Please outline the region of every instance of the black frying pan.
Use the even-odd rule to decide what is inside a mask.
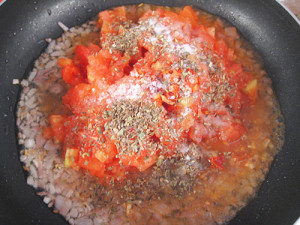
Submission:
[[[246,39],[250,41],[263,57],[266,68],[273,81],[274,88],[280,103],[286,126],[286,140],[283,148],[276,158],[269,173],[258,194],[229,224],[232,225],[236,224],[251,225],[257,224],[270,225],[292,225],[300,215],[300,90],[300,27],[292,17],[277,3],[273,0],[173,0],[144,0],[145,3],[174,6],[185,5],[194,5],[226,19],[236,26]],[[140,0],[31,0],[8,0],[0,9],[0,147],[0,224],[67,224],[62,217],[51,212],[34,191],[31,187],[27,186],[25,176],[19,158],[16,134],[15,115],[16,103],[18,99],[19,87],[12,85],[12,78],[21,79],[32,67],[32,63],[46,46],[45,38],[56,38],[63,32],[56,24],[61,21],[70,27],[79,24],[96,15],[99,10],[103,10],[113,6],[124,4],[139,4]]]

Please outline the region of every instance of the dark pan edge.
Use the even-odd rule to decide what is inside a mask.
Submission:
[[[263,185],[257,197],[245,208],[237,216],[230,224],[292,224],[298,217],[300,197],[297,191],[299,185],[299,158],[300,138],[298,133],[300,122],[298,116],[300,112],[300,65],[300,48],[299,44],[300,36],[300,30],[299,26],[286,11],[273,1],[264,1],[254,0],[250,2],[244,1],[228,1],[224,2],[218,1],[186,1],[185,4],[199,5],[204,9],[225,18],[237,27],[259,51],[265,59],[265,65],[274,82],[274,88],[278,96],[286,122],[286,142],[281,153],[277,156],[267,180]],[[1,193],[6,196],[4,201],[10,213],[12,209],[19,209],[24,224],[62,224],[63,220],[58,216],[51,213],[40,199],[36,197],[32,189],[26,185],[21,166],[19,162],[16,148],[14,109],[17,98],[18,87],[11,85],[12,78],[21,78],[26,70],[27,65],[34,60],[45,46],[43,39],[47,37],[48,30],[51,30],[52,37],[57,37],[61,32],[56,25],[57,20],[61,20],[69,26],[82,22],[90,16],[84,15],[79,22],[75,15],[65,21],[61,13],[56,21],[54,10],[52,18],[47,17],[47,8],[55,8],[55,5],[66,6],[61,0],[46,2],[45,0],[23,6],[22,2],[15,0],[9,0],[0,9],[0,67],[1,75],[0,79],[1,113],[0,124],[2,128],[0,132],[2,151],[0,161],[0,183]],[[37,19],[33,21],[33,27],[36,21],[44,22],[44,26],[51,25],[48,29],[40,29],[31,34],[24,30],[20,32],[20,27],[25,27],[30,21],[24,17],[38,13]],[[75,12],[79,14],[88,14],[81,6],[85,4],[94,8],[94,12],[88,12],[95,15],[98,10],[107,8],[109,4],[117,5],[119,1],[103,2],[96,1],[94,6],[86,1],[81,1]],[[31,50],[26,45],[33,38],[38,44]],[[251,13],[259,13],[263,18],[254,18],[249,20]],[[152,3],[164,5],[171,2],[157,0]],[[280,29],[282,33],[280,37],[276,37],[276,32],[271,35],[272,31]],[[180,5],[180,1],[172,1],[172,5]],[[35,52],[30,57],[26,57],[29,51]],[[271,11],[267,14],[260,13],[267,9]],[[10,48],[7,54],[5,49],[13,44],[15,45]],[[17,49],[24,44],[26,48],[23,50]],[[285,184],[289,184],[289,190],[284,189]],[[282,47],[273,43],[283,43]],[[138,3],[138,1],[127,1],[131,3]],[[273,49],[268,46],[279,46]],[[263,5],[257,8],[255,4]],[[252,8],[245,7],[252,4]],[[273,15],[278,17],[272,20]],[[13,23],[17,26],[8,26]],[[23,40],[26,34],[28,39]],[[10,64],[14,59],[16,63]],[[5,173],[9,167],[9,173]],[[19,47],[15,44],[19,42]],[[8,58],[8,63],[4,62]]]

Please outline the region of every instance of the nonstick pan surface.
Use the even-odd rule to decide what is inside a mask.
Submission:
[[[143,3],[174,6],[192,5],[224,18],[237,27],[240,32],[257,50],[263,57],[266,69],[272,80],[274,88],[280,103],[286,126],[285,143],[282,150],[276,157],[269,173],[258,194],[229,224],[257,225],[286,225],[293,224],[300,215],[300,74],[300,26],[275,0],[225,0],[187,0],[183,1],[175,0],[147,0]],[[135,0],[83,0],[79,1],[71,0],[9,0],[0,7],[0,161],[0,224],[67,224],[62,217],[52,212],[26,183],[26,178],[19,160],[15,120],[16,105],[20,91],[19,85],[12,85],[13,78],[22,79],[32,67],[32,63],[46,46],[45,38],[56,38],[61,35],[62,31],[57,25],[57,21],[61,21],[69,27],[80,24],[96,15],[98,11],[114,6],[125,4],[138,4],[142,2]]]

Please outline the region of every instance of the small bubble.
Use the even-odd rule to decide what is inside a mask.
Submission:
[[[15,37],[17,33],[15,32],[13,32],[13,34]]]
[[[10,61],[7,59],[6,58],[5,63],[8,63]]]

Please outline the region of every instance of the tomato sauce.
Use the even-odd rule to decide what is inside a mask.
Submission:
[[[58,60],[63,80],[70,86],[61,101],[70,113],[52,114],[49,118],[50,127],[44,129],[44,135],[49,137],[62,146],[65,167],[86,171],[98,178],[100,184],[115,196],[111,203],[125,202],[130,208],[125,219],[137,224],[155,224],[164,219],[170,224],[192,224],[199,220],[206,224],[225,221],[241,208],[257,188],[257,183],[261,182],[280,143],[279,139],[282,135],[282,126],[277,119],[281,117],[271,89],[269,79],[265,77],[251,51],[240,47],[244,44],[235,28],[225,26],[222,21],[189,6],[181,8],[152,7],[146,5],[142,7],[132,6],[120,7],[100,12],[97,24],[100,29],[100,43],[93,42],[77,45],[72,57]],[[135,206],[127,202],[144,200]],[[148,206],[144,210],[141,205]]]

